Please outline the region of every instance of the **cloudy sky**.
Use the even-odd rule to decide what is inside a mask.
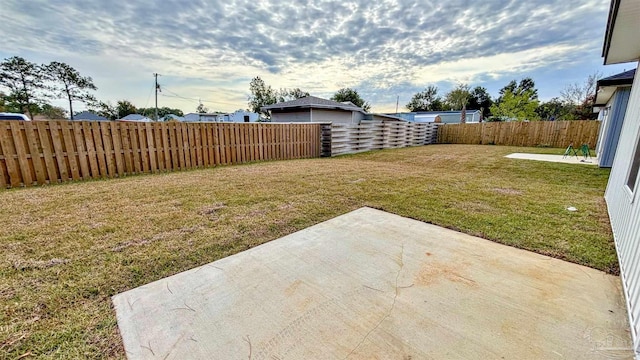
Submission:
[[[3,0],[0,15],[0,59],[17,55],[40,64],[55,60],[68,63],[85,75],[92,76],[98,88],[97,97],[104,101],[129,100],[139,107],[153,106],[153,72],[161,73],[159,81],[164,89],[158,106],[178,107],[187,112],[195,111],[199,98],[210,110],[231,111],[246,107],[250,79],[258,75],[274,88],[299,87],[317,96],[328,97],[340,87],[356,88],[373,106],[374,111],[394,111],[397,95],[402,109],[414,93],[431,84],[437,85],[443,95],[459,82],[485,86],[493,96],[510,80],[529,76],[535,79],[542,100],[558,96],[561,89],[569,83],[582,82],[591,72],[600,71],[606,76],[632,68],[631,64],[604,67],[600,56],[609,4],[609,0],[486,0],[482,1],[436,0],[345,0],[339,1],[207,0]]]

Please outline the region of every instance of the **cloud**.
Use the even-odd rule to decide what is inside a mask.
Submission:
[[[198,86],[182,81],[174,85],[188,97],[201,97],[203,92],[214,93],[220,103],[245,105],[248,80],[258,74],[274,87],[300,87],[317,94],[329,94],[343,86],[360,87],[360,92],[374,103],[386,99],[399,84],[408,84],[407,89],[419,89],[431,83],[469,82],[507,77],[551,66],[560,68],[574,66],[585,57],[597,57],[608,7],[600,0],[531,1],[503,0],[472,1],[392,0],[371,1],[361,0],[298,2],[233,0],[219,1],[165,0],[126,0],[4,0],[0,21],[0,30],[4,35],[2,54],[8,56],[27,53],[51,60],[67,59],[70,64],[82,63],[95,79],[109,84],[107,97],[118,98],[114,83],[119,82],[121,88],[145,80],[151,72],[160,72],[174,79],[199,79]],[[214,87],[224,84],[224,91]],[[131,76],[133,69],[141,74]]]

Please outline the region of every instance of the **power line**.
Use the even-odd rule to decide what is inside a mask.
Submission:
[[[144,110],[142,115],[145,117],[148,109],[148,104],[150,100],[151,95],[153,92],[154,91],[153,88],[151,88],[146,103],[144,109],[146,110]]]
[[[199,101],[194,99],[171,95],[161,94],[161,96],[165,97],[176,98],[180,99],[194,102],[198,102]]]
[[[172,97],[183,98],[181,99],[191,100],[197,102],[201,102],[215,104],[222,104],[236,106],[238,105],[236,103],[232,103],[220,101],[215,101],[201,100],[197,98],[191,98],[182,96],[172,91],[165,86],[163,84],[163,90],[170,93],[170,94],[175,95]],[[165,96],[169,96],[167,95],[162,95]]]

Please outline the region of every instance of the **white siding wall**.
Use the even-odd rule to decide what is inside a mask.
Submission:
[[[358,123],[361,117],[357,117],[357,114],[363,115],[358,112],[347,111],[343,110],[333,110],[317,109],[313,109],[313,122],[330,122],[340,124],[345,124]]]
[[[310,113],[309,109],[304,111],[294,112],[272,112],[271,121],[274,122],[310,122]],[[314,119],[315,117],[315,109],[314,112]]]
[[[357,124],[364,119],[364,114],[357,111],[322,109],[315,109],[295,112],[272,112],[271,121],[274,122],[330,122],[338,124]]]
[[[227,119],[228,117],[228,121],[235,122],[244,122],[244,117],[247,116],[249,117],[249,122],[256,122],[259,118],[259,114],[247,111],[238,110],[237,112],[231,113],[226,116]]]
[[[603,149],[603,140],[608,129],[608,124],[610,117],[610,108],[613,101],[613,96],[605,106],[601,107],[598,116],[598,120],[601,121],[598,134],[598,138],[596,146],[596,150],[597,158],[601,158],[601,154]]]
[[[621,273],[629,314],[636,353],[640,350],[640,341],[638,337],[640,330],[640,184],[636,185],[635,193],[631,194],[626,184],[634,150],[640,134],[640,76],[636,76],[633,85],[619,142],[605,195],[621,269]]]
[[[630,94],[630,87],[621,87],[616,90],[610,101],[607,105],[609,108],[608,114],[599,128],[603,134],[597,155],[600,167],[612,167],[616,150],[618,144],[626,110]]]

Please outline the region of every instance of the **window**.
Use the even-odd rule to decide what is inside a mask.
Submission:
[[[639,132],[633,156],[630,170],[627,181],[627,185],[632,192],[634,192],[636,186],[638,181],[638,175],[640,167],[640,132]]]

